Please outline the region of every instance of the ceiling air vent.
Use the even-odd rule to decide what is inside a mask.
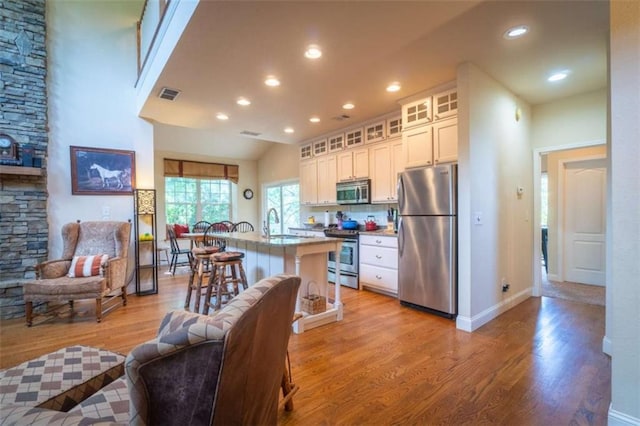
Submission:
[[[341,114],[343,115],[336,116],[332,118],[333,120],[338,121],[343,121],[351,118],[352,117],[346,114]]]
[[[242,135],[248,136],[255,137],[259,136],[261,133],[249,131],[248,130],[244,130],[239,133]]]
[[[172,101],[174,101],[180,93],[180,91],[178,90],[165,87],[163,87],[160,92],[159,95],[160,98]]]

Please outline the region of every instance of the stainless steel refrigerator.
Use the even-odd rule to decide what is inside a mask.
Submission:
[[[416,169],[410,169],[400,174],[398,182],[398,212],[400,219],[398,229],[399,264],[398,273],[398,293],[401,304],[421,308],[452,318],[457,314],[457,166],[452,164]]]

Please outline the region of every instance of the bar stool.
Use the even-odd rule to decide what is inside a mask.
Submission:
[[[203,310],[203,314],[208,314],[211,307],[215,310],[219,310],[222,305],[222,296],[230,298],[240,293],[240,284],[243,290],[248,289],[248,283],[242,263],[245,254],[241,252],[226,252],[214,253],[210,255],[210,261],[212,265],[212,270],[206,290],[205,300]],[[230,292],[228,285],[233,284],[233,288]],[[211,303],[211,298],[215,296],[215,303]],[[230,275],[226,274],[229,269]],[[215,295],[212,294],[215,288]]]
[[[188,283],[187,293],[184,307],[188,310],[190,306],[191,294],[195,291],[194,313],[200,313],[200,300],[203,290],[202,281],[206,271],[205,269],[210,261],[210,257],[220,251],[220,248],[215,246],[206,246],[202,247],[194,247],[191,251],[194,261]],[[211,276],[213,276],[213,271],[211,271]],[[204,289],[208,290],[208,285]]]

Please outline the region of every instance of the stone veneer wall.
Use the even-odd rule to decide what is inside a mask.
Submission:
[[[29,145],[35,149],[34,157],[42,159],[42,176],[31,176],[0,173],[0,320],[24,315],[24,303],[22,299],[21,279],[35,277],[33,266],[48,257],[48,233],[46,163],[48,142],[46,77],[47,71],[45,0],[0,0],[0,133],[8,134],[16,140],[20,146]]]

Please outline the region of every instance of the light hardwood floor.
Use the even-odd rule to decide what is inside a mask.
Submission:
[[[400,306],[397,300],[382,295],[343,288],[345,307],[344,320],[291,337],[289,346],[294,380],[301,388],[294,398],[293,412],[280,411],[279,425],[429,425],[492,424],[515,425],[604,425],[610,400],[610,360],[601,350],[604,327],[604,307],[548,298],[531,298],[473,333],[457,331],[453,321]],[[4,368],[70,344],[86,344],[126,353],[134,346],[154,336],[161,318],[169,309],[183,309],[187,275],[179,275],[174,278],[161,278],[159,296],[130,297],[130,304],[106,316],[101,324],[96,324],[91,313],[71,319],[59,318],[27,328],[23,319],[3,321],[0,325],[0,367]],[[92,304],[82,302],[79,309],[91,309]]]

